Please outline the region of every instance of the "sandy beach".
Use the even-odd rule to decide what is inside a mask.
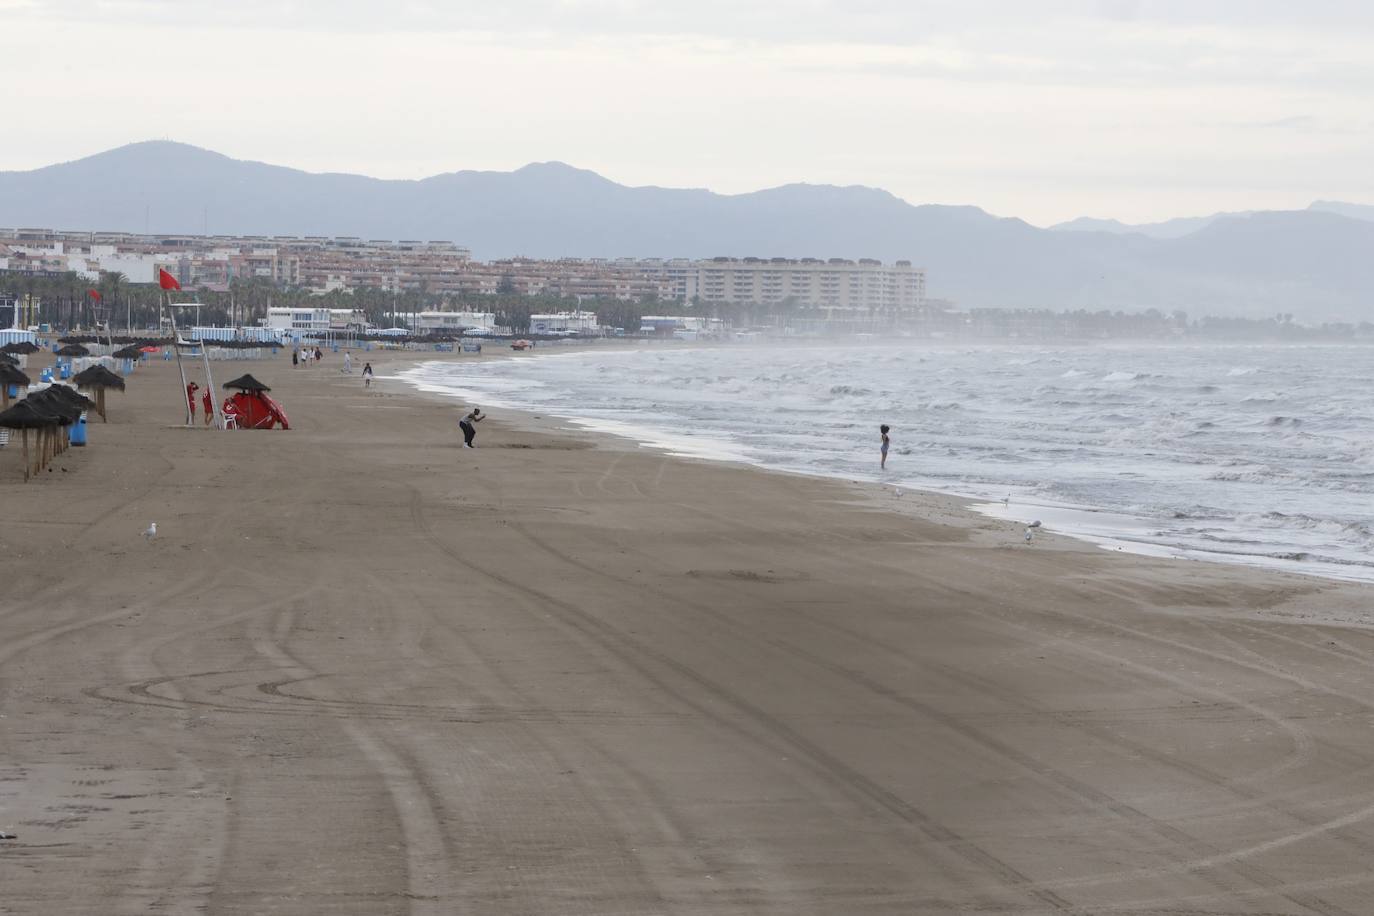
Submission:
[[[492,412],[471,451],[459,448],[458,406],[387,379],[417,355],[367,353],[382,378],[370,391],[331,354],[320,368],[292,371],[286,352],[272,361],[215,364],[220,380],[248,370],[270,385],[294,424],[290,432],[184,430],[175,364],[152,362],[109,398],[109,421],[26,485],[16,443],[0,453],[0,832],[0,914],[948,914],[1366,914],[1374,912],[1374,699],[1370,588],[1243,568],[1130,556],[1047,535],[1025,544],[1019,527],[972,515],[953,499],[674,458],[530,416]]]

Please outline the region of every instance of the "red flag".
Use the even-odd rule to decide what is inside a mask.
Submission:
[[[165,290],[181,290],[181,286],[177,279],[165,270],[160,268],[159,271],[159,283],[161,288]]]
[[[101,294],[95,289],[88,289],[88,295],[99,302],[102,298]]]

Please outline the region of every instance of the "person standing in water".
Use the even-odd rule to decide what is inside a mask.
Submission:
[[[464,446],[468,448],[475,448],[473,441],[475,437],[475,423],[480,421],[484,418],[479,408],[475,407],[458,421],[464,437]]]
[[[886,462],[888,455],[890,442],[889,437],[890,426],[884,424],[880,426],[881,441],[880,452],[880,468],[885,469]]]

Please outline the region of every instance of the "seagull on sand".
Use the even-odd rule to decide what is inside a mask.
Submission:
[[[155,538],[157,534],[157,526],[154,520],[142,533],[143,537],[148,540],[151,540]]]
[[[1024,538],[1026,542],[1032,541],[1034,529],[1038,529],[1042,526],[1042,522],[1039,520],[1034,520],[1026,527]]]

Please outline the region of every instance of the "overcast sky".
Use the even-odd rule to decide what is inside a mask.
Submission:
[[[459,169],[511,169],[531,161],[562,160],[626,184],[703,187],[731,194],[796,181],[881,186],[914,203],[966,203],[1042,225],[1083,215],[1145,221],[1231,209],[1299,208],[1318,198],[1374,203],[1374,6],[1366,0],[949,0],[485,0],[479,3],[408,0],[0,0],[0,72],[6,73],[6,130],[0,144],[0,169],[30,169],[148,138],[180,140],[233,156],[306,169],[411,179]]]

